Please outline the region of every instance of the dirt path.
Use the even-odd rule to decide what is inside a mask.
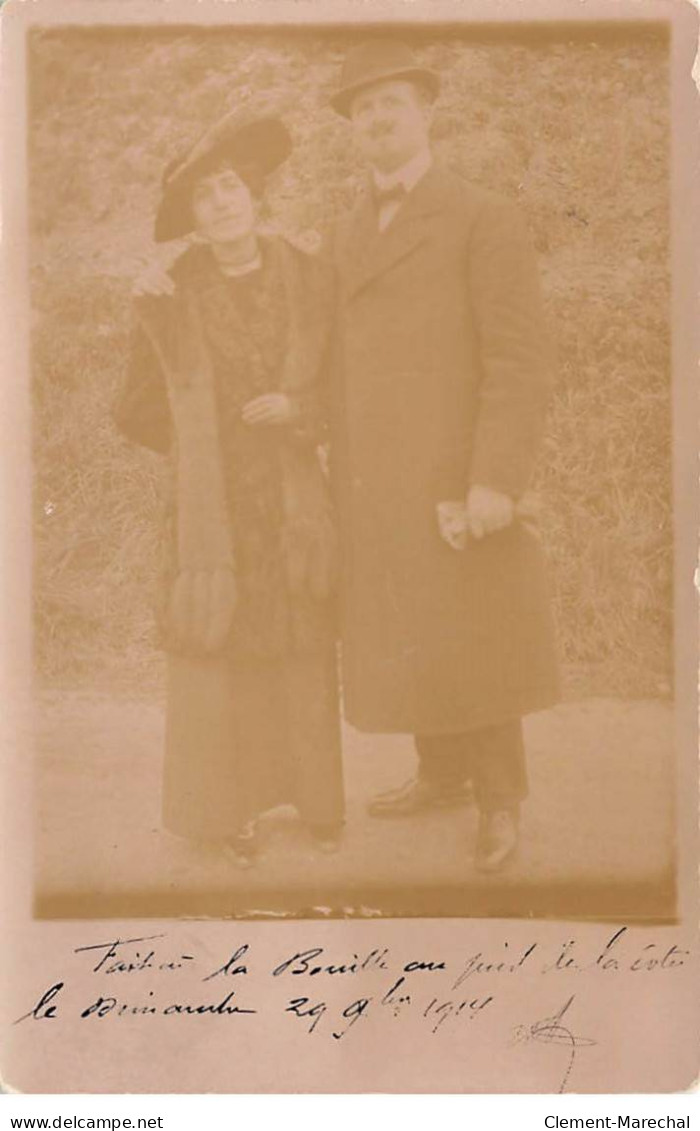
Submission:
[[[483,879],[474,872],[470,858],[477,817],[472,806],[398,821],[374,821],[365,815],[365,800],[376,791],[403,782],[413,769],[411,740],[403,736],[365,736],[347,728],[344,747],[349,808],[346,834],[340,853],[331,857],[315,854],[292,812],[280,811],[265,819],[263,858],[253,871],[238,873],[214,851],[196,848],[167,834],[159,826],[163,717],[161,705],[65,692],[43,695],[38,710],[41,810],[38,847],[37,914],[49,916],[201,915],[282,914],[522,915],[619,918],[663,917],[672,912],[673,761],[671,708],[667,703],[598,700],[564,705],[526,720],[532,796],[526,806],[521,852],[511,868],[497,879]]]

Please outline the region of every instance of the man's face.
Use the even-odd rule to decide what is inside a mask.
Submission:
[[[389,173],[403,165],[428,144],[431,108],[422,91],[412,82],[403,80],[390,80],[377,83],[362,90],[354,97],[350,109],[351,121],[359,149],[370,164],[383,172]]]
[[[210,243],[230,243],[244,239],[255,230],[255,210],[251,193],[247,185],[231,167],[224,167],[199,178],[195,183],[192,195],[192,207],[197,234]]]

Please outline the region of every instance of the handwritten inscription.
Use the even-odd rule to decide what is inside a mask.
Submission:
[[[370,1018],[392,1024],[402,1019],[420,1027],[429,1040],[449,1030],[469,1033],[487,1017],[498,1018],[502,1004],[511,1029],[511,1045],[546,1046],[560,1052],[550,1053],[560,1093],[568,1088],[579,1057],[603,1042],[598,1034],[583,1031],[575,992],[557,999],[556,985],[590,977],[608,979],[622,973],[639,977],[671,977],[688,962],[691,953],[674,942],[635,944],[626,927],[602,934],[599,945],[585,947],[574,938],[565,938],[553,947],[537,941],[515,947],[505,940],[490,951],[478,950],[448,961],[439,954],[396,954],[382,946],[346,954],[333,953],[322,945],[294,950],[265,965],[249,943],[238,940],[215,961],[172,949],[164,933],[88,942],[73,949],[81,970],[72,983],[60,969],[14,1024],[59,1023],[67,1018],[92,1028],[117,1023],[119,1018],[176,1018],[175,1025],[197,1018],[254,1027],[257,1017],[273,1013],[304,1038],[344,1041],[367,1025]],[[544,1009],[512,1028],[509,988],[525,975],[529,985],[553,986]]]
[[[354,953],[351,960],[338,963],[326,963],[322,960],[324,953],[324,948],[319,947],[296,953],[279,964],[272,972],[273,977],[278,977],[285,974],[290,974],[294,976],[304,975],[315,976],[322,974],[335,975],[354,974],[376,967],[382,969],[387,969],[387,964],[385,960],[388,954],[387,950],[372,950],[365,956],[361,958]]]
[[[574,1035],[570,1029],[563,1023],[564,1016],[570,1009],[574,1001],[573,994],[554,1015],[529,1026],[518,1026],[515,1032],[516,1040],[532,1041],[543,1044],[562,1046],[568,1051],[569,1057],[558,1091],[562,1094],[565,1090],[574,1066],[577,1050],[583,1047],[590,1047],[598,1043],[592,1038]]]

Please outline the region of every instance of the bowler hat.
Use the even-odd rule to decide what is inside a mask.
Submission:
[[[181,237],[189,233],[194,225],[191,207],[191,194],[195,179],[216,164],[223,161],[229,162],[249,184],[258,183],[277,168],[291,153],[292,145],[290,136],[283,122],[278,117],[254,117],[234,112],[226,115],[206,130],[198,140],[167,165],[163,175],[160,204],[156,216],[154,237],[157,243]]]
[[[348,52],[342,68],[339,91],[330,99],[332,107],[341,115],[349,118],[352,99],[362,89],[378,82],[402,79],[416,81],[424,85],[432,97],[436,97],[439,87],[439,79],[435,72],[418,65],[410,49],[406,44],[394,41],[379,39],[359,45]]]

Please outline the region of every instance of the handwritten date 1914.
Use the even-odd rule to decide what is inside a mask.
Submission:
[[[370,1011],[374,1013],[380,1010],[395,1018],[409,1010],[427,1023],[434,1034],[449,1019],[465,1018],[474,1019],[495,999],[490,995],[460,1000],[442,1000],[435,996],[427,1003],[406,985],[406,977],[402,974],[382,996],[376,995],[358,998],[342,1009],[337,1027],[332,1032],[333,1038],[339,1041],[353,1025]],[[330,1007],[325,1000],[314,1001],[308,997],[301,997],[290,1000],[285,1011],[307,1022],[307,1033],[313,1033]]]

